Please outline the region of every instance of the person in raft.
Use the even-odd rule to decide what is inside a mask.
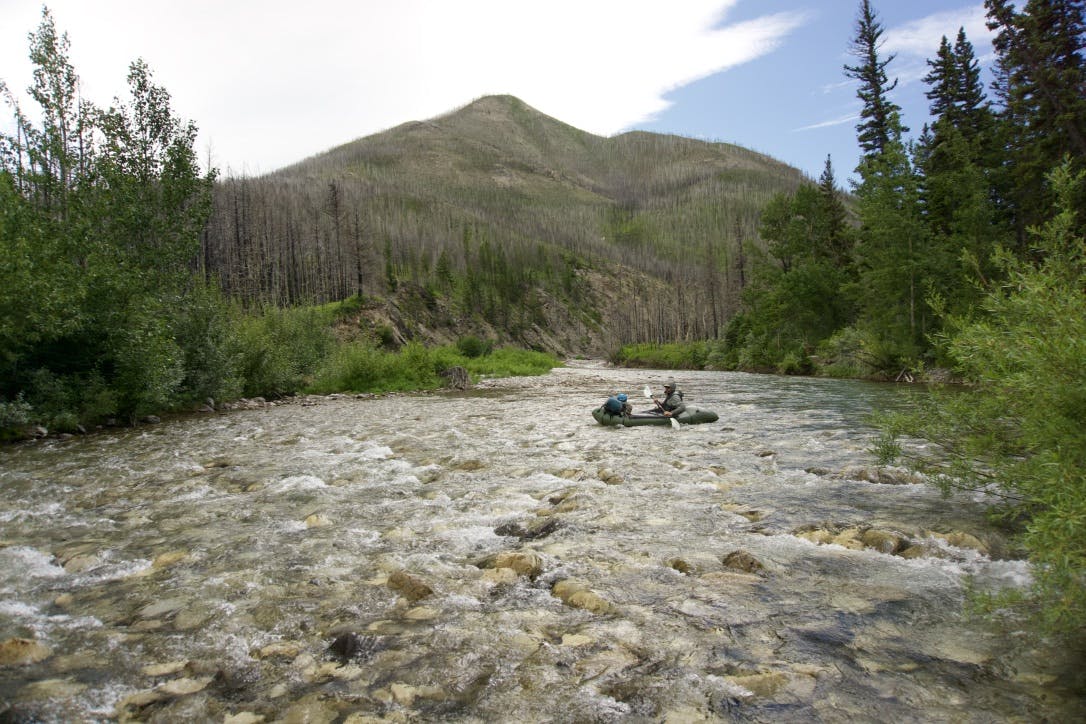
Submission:
[[[662,401],[654,399],[658,411],[662,412],[665,417],[670,417],[675,416],[685,411],[686,407],[683,401],[683,394],[677,388],[674,378],[669,378],[664,384],[664,398]]]
[[[609,397],[604,406],[606,411],[613,415],[619,415],[628,416],[632,414],[633,410],[632,406],[628,401],[628,397],[625,392]]]

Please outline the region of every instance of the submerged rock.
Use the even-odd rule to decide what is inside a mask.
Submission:
[[[580,583],[569,579],[565,579],[555,583],[552,589],[552,594],[570,607],[583,609],[593,613],[605,614],[614,612],[616,606]]]
[[[423,599],[433,594],[433,589],[417,577],[400,570],[391,574],[388,579],[388,587],[398,592],[410,601],[413,602]]]
[[[736,570],[748,573],[755,573],[764,571],[764,565],[748,552],[741,550],[736,550],[723,558],[723,564],[727,567]]]
[[[607,467],[602,467],[598,470],[597,477],[607,485],[616,485],[624,482],[624,477]]]
[[[559,519],[552,517],[536,518],[524,524],[514,522],[504,524],[494,530],[496,535],[517,537],[522,540],[534,540],[547,537],[561,527]]]
[[[49,647],[33,639],[19,638],[10,638],[0,642],[0,665],[21,666],[37,663],[49,657],[52,652]]]
[[[922,484],[926,481],[921,475],[905,468],[889,466],[880,467],[858,466],[850,466],[843,469],[836,477],[848,480],[858,480],[871,483],[895,485],[916,484]]]
[[[526,576],[534,580],[543,570],[543,559],[538,553],[525,551],[500,552],[489,556],[476,564],[478,568],[489,569],[500,569],[504,568],[514,570],[517,575]]]

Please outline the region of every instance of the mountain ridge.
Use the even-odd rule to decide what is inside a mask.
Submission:
[[[227,265],[225,286],[245,299],[292,303],[334,300],[361,293],[394,305],[412,288],[414,310],[389,315],[400,339],[435,338],[434,330],[448,328],[448,335],[480,331],[499,340],[545,347],[559,353],[597,352],[621,342],[715,336],[738,304],[738,293],[759,243],[757,229],[761,209],[775,193],[789,192],[805,181],[801,172],[765,155],[735,145],[635,130],[609,137],[595,135],[548,116],[512,96],[485,96],[427,121],[412,121],[342,144],[261,177],[229,180],[219,185],[215,216],[208,236],[209,258]],[[508,310],[510,319],[494,323],[471,306]],[[578,327],[572,338],[557,342],[548,324]],[[477,283],[510,289],[484,291],[478,299],[466,287]],[[553,319],[539,314],[540,308],[553,310]],[[247,246],[262,247],[254,259]]]

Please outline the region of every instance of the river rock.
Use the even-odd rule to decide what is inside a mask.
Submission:
[[[843,469],[837,476],[842,479],[855,480],[879,484],[901,485],[906,484],[922,484],[926,481],[921,475],[905,468],[892,466],[873,467],[863,466],[850,466]]]
[[[941,539],[949,545],[959,548],[971,549],[986,555],[990,552],[988,545],[975,536],[971,534],[959,531],[948,533],[932,533],[932,536]]]
[[[555,583],[552,588],[552,594],[570,607],[583,609],[593,613],[605,614],[615,612],[615,605],[608,601],[578,582],[569,579],[565,579]]]
[[[597,477],[606,484],[611,485],[616,485],[624,482],[624,478],[608,467],[601,467],[597,473]]]
[[[809,541],[818,545],[822,545],[829,544],[834,539],[835,533],[825,529],[814,529],[812,530],[801,530],[794,533],[795,536]]]
[[[280,718],[276,720],[282,724],[330,724],[339,718],[340,714],[336,701],[329,698],[323,693],[314,693],[303,697],[289,706]]]
[[[860,540],[866,548],[877,550],[882,553],[889,554],[895,554],[903,550],[907,547],[909,542],[903,537],[892,532],[888,531],[873,529],[869,529],[861,535]]]
[[[184,670],[188,663],[185,659],[161,664],[154,664],[143,667],[140,672],[147,676],[154,677],[169,676],[178,673]]]
[[[487,582],[496,585],[511,584],[516,582],[519,577],[516,571],[510,568],[498,567],[500,568],[489,568],[483,571],[482,579]]]
[[[165,682],[155,689],[169,696],[184,696],[199,692],[206,688],[212,682],[212,677],[203,677],[199,678],[184,678]]]
[[[327,516],[322,513],[315,513],[306,517],[304,521],[307,528],[314,528],[325,527],[331,525],[331,521]]]
[[[188,551],[178,550],[160,554],[156,556],[152,563],[152,568],[158,569],[168,567],[180,562],[188,558]]]
[[[88,688],[86,684],[70,679],[48,679],[30,683],[19,691],[18,696],[19,701],[38,701],[50,699],[58,699],[65,700],[81,694]]]
[[[223,720],[223,724],[261,724],[266,721],[265,717],[256,713],[247,711],[243,711],[235,714],[225,716]]]
[[[736,550],[729,554],[723,558],[723,564],[728,568],[748,573],[757,573],[764,570],[764,565],[748,552],[741,550]]]
[[[783,687],[788,683],[788,676],[781,672],[771,672],[767,673],[758,673],[725,677],[729,682],[750,692],[755,698],[771,698]]]
[[[182,598],[172,598],[148,604],[137,611],[137,616],[142,619],[154,619],[176,613],[184,607],[186,603]]]
[[[391,589],[396,591],[412,602],[420,600],[433,594],[433,589],[419,578],[400,570],[392,573],[388,578],[387,584]]]
[[[167,699],[166,695],[161,692],[148,690],[134,693],[120,700],[115,707],[116,718],[121,722],[143,721],[142,712],[152,705]]]
[[[24,666],[40,662],[49,657],[52,652],[49,647],[33,639],[19,638],[10,638],[0,642],[0,665]]]
[[[694,569],[689,563],[681,558],[671,558],[666,563],[667,566],[683,574],[690,574]]]
[[[66,573],[78,573],[86,571],[98,566],[101,562],[98,556],[94,554],[79,554],[71,557],[64,561],[63,566]]]
[[[432,700],[440,700],[446,697],[443,688],[436,686],[416,686],[400,682],[390,684],[389,692],[394,700],[401,705],[409,708],[412,707],[416,699],[420,698]]]
[[[523,524],[516,522],[507,523],[495,529],[495,534],[503,536],[512,536],[524,540],[534,540],[546,537],[561,527],[559,519],[554,517],[548,517],[535,519]]]
[[[407,610],[403,614],[403,618],[410,621],[428,621],[436,619],[440,614],[440,610],[436,608],[428,606],[417,606]]]
[[[256,658],[264,659],[275,658],[287,658],[292,659],[298,656],[303,649],[302,645],[296,642],[275,642],[262,647],[254,652]]]
[[[543,559],[539,554],[527,551],[500,552],[484,559],[477,564],[478,568],[491,569],[499,569],[504,568],[511,569],[519,575],[528,577],[534,580],[543,570]]]
[[[838,532],[831,541],[831,543],[851,550],[860,550],[865,547],[861,539],[863,529],[858,527],[849,527]]]

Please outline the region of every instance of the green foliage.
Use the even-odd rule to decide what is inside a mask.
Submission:
[[[483,376],[503,377],[508,376],[536,376],[548,373],[551,369],[561,366],[561,362],[552,355],[546,353],[509,347],[501,347],[485,355],[469,359],[463,365],[473,374]]]
[[[282,310],[269,307],[258,315],[247,316],[240,320],[236,333],[238,374],[242,382],[242,392],[247,396],[279,396],[292,394],[302,389],[322,365],[335,348],[335,340],[330,327],[332,312],[326,308],[303,308]]]
[[[761,235],[767,240],[770,257],[756,260],[751,282],[743,292],[741,311],[730,320],[725,331],[726,348],[717,356],[717,363],[729,368],[753,371],[775,371],[788,374],[808,374],[814,367],[810,354],[818,343],[852,320],[854,313],[853,306],[845,290],[853,281],[852,253],[853,233],[845,221],[845,212],[834,185],[832,167],[828,161],[819,186],[804,185],[791,195],[779,195],[770,202],[762,218]]]
[[[55,429],[69,429],[117,414],[130,420],[147,413],[177,407],[197,396],[231,390],[231,366],[225,356],[229,325],[219,317],[227,309],[222,299],[208,295],[202,280],[193,276],[201,232],[209,215],[213,173],[201,174],[193,148],[197,128],[174,117],[166,90],[154,84],[147,64],[136,60],[129,69],[129,100],[103,111],[78,96],[78,77],[68,58],[68,39],[58,32],[47,9],[38,30],[30,36],[30,57],[35,69],[30,94],[39,107],[33,118],[23,114],[6,87],[0,87],[13,112],[13,135],[0,134],[0,351],[0,396],[25,399],[31,406],[30,417]]]
[[[416,391],[438,389],[446,384],[440,373],[454,366],[464,367],[474,376],[512,376],[545,374],[561,363],[549,354],[506,347],[475,357],[467,357],[451,346],[428,349],[417,343],[410,343],[396,353],[374,348],[362,343],[348,343],[337,347],[318,371],[313,381],[307,388],[308,392],[325,394],[333,392],[361,392],[380,393],[392,391]]]
[[[32,407],[21,395],[9,402],[0,398],[0,433],[6,430],[13,430],[28,425],[31,421],[31,415]]]
[[[705,341],[660,344],[644,343],[625,345],[618,351],[615,363],[631,367],[658,369],[704,369],[708,360],[708,346]]]
[[[174,328],[174,336],[182,355],[184,375],[180,388],[181,399],[186,402],[202,402],[208,399],[231,399],[240,395],[242,382],[238,375],[239,353],[235,340],[238,312],[224,299],[219,286],[194,279],[183,304],[178,310]]]
[[[467,335],[458,340],[456,346],[462,356],[469,358],[476,358],[490,353],[493,347],[492,342],[485,341],[473,335]]]
[[[1035,264],[1004,253],[1000,259],[1008,282],[990,287],[977,314],[954,319],[946,341],[949,354],[972,385],[966,392],[937,395],[912,414],[893,419],[889,432],[923,437],[939,444],[943,455],[913,460],[916,466],[936,474],[942,485],[972,489],[990,486],[1007,493],[1012,514],[1028,516],[1023,540],[1035,565],[1036,588],[1045,622],[1056,630],[1071,632],[1086,624],[1086,326],[1086,240],[1075,232],[1074,201],[1086,177],[1072,174],[1068,163],[1051,176],[1061,212],[1034,236],[1034,247],[1042,259]]]

